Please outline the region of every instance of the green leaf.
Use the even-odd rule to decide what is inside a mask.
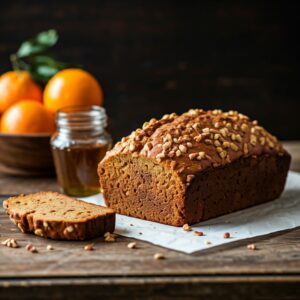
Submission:
[[[37,55],[39,56],[33,56],[30,60],[32,64],[37,65],[46,65],[60,69],[62,69],[68,67],[68,64],[58,61],[54,58],[51,56],[41,55]]]
[[[22,43],[16,54],[18,58],[22,58],[34,55],[40,54],[46,51],[51,47],[52,47],[57,43],[58,39],[58,35],[56,31],[52,29],[52,30],[45,31],[38,34],[36,37]]]
[[[56,61],[53,57],[45,55],[36,55],[38,56],[33,56],[31,59],[31,61],[35,64],[42,64],[53,65],[57,62]]]
[[[54,56],[52,56],[49,50],[57,43],[58,39],[58,35],[56,31],[52,29],[39,33],[34,37],[22,43],[16,54],[12,54],[10,57],[11,62],[14,70],[18,71],[21,70],[27,70],[31,75],[34,80],[41,85],[45,85],[49,79],[59,71],[68,68],[82,68],[82,66],[72,64],[69,64],[56,60]]]
[[[53,29],[50,29],[50,30],[39,33],[36,37],[36,42],[39,44],[44,45],[50,47],[54,46],[57,42],[58,40],[58,36],[57,32]]]
[[[17,54],[16,54],[18,58],[22,58],[27,57],[31,55],[40,53],[46,50],[47,49],[45,46],[41,45],[37,45],[31,42],[28,41],[23,43],[17,52]]]
[[[60,69],[46,65],[40,65],[35,69],[38,74],[42,76],[47,78],[48,79],[57,73]]]

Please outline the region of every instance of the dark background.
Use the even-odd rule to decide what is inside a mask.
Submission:
[[[105,105],[111,120],[111,129],[115,138],[125,135],[151,117],[158,117],[165,113],[185,111],[192,107],[234,109],[249,115],[282,139],[300,139],[299,113],[300,109],[299,94],[298,56],[299,50],[297,44],[299,37],[297,26],[298,10],[293,1],[124,1],[120,0],[98,1],[44,1],[0,1],[0,72],[10,70],[9,54],[15,52],[22,41],[43,30],[53,28],[58,30],[60,38],[56,51],[59,58],[68,62],[81,64],[99,79],[105,91]]]

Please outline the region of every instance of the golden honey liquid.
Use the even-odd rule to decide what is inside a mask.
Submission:
[[[100,187],[99,178],[97,173],[98,163],[102,160],[106,153],[111,148],[111,144],[104,144],[102,145],[83,145],[73,146],[70,148],[62,148],[62,149],[54,147],[52,148],[54,160],[56,167],[56,171],[59,185],[60,185],[63,193],[73,196],[80,196],[82,197],[92,195],[100,192]]]

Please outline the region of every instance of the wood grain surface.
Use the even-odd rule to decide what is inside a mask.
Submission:
[[[253,239],[238,242],[189,255],[161,248],[148,243],[137,241],[137,249],[130,249],[126,246],[133,240],[120,236],[115,243],[106,243],[100,238],[85,242],[69,242],[48,240],[28,234],[23,234],[14,226],[1,209],[0,214],[0,223],[1,241],[8,237],[15,238],[18,242],[21,248],[14,249],[0,246],[0,299],[100,299],[153,299],[197,299],[201,297],[235,299],[299,299],[300,291],[300,229],[293,230]],[[29,253],[24,247],[30,242],[38,249],[38,253]],[[95,251],[84,251],[83,246],[91,242],[95,244]],[[249,251],[245,245],[255,242],[258,251]],[[165,256],[165,260],[154,260],[153,255],[159,252]],[[45,248],[50,243],[55,250],[49,251]]]
[[[137,240],[137,249],[128,249],[127,244],[133,240],[120,236],[115,243],[103,242],[102,238],[95,239],[83,242],[55,241],[40,238],[30,234],[22,234],[4,213],[2,208],[0,214],[0,223],[1,241],[10,238],[16,238],[21,248],[14,249],[2,246],[0,248],[0,277],[25,277],[65,277],[100,276],[149,276],[184,275],[188,276],[195,275],[225,275],[278,274],[300,274],[300,229],[275,234],[265,237],[242,241],[223,246],[205,250],[192,255],[185,254],[169,250]],[[25,245],[31,243],[38,249],[39,253],[33,254],[25,250]],[[158,252],[165,254],[166,260],[154,260],[153,255]],[[90,243],[95,243],[95,251],[84,251],[84,246]],[[247,245],[255,241],[258,251],[248,251]],[[55,248],[49,252],[46,248],[49,243]]]
[[[74,242],[54,241],[41,238],[28,234],[22,234],[0,208],[0,240],[2,241],[9,237],[17,240],[21,247],[14,249],[0,245],[0,299],[100,299],[142,299],[197,299],[201,297],[213,299],[299,299],[300,293],[300,228],[257,238],[237,242],[199,252],[191,255],[169,250],[141,241],[137,241],[137,249],[128,249],[127,244],[133,240],[120,236],[115,243],[107,243],[100,238],[85,242]],[[26,192],[57,188],[52,179],[31,179],[31,184],[27,184]],[[293,156],[293,163],[294,169],[299,171],[300,151],[300,142],[290,142],[285,144]],[[7,191],[17,191],[17,178],[1,177],[0,182],[2,187],[12,185]],[[40,251],[35,254],[28,252],[24,247],[30,242]],[[84,251],[83,246],[91,242],[95,243],[95,251]],[[258,251],[248,251],[246,245],[254,242],[258,247]],[[167,258],[163,260],[154,260],[153,255],[158,252],[163,254]],[[50,252],[45,248],[50,243],[55,249]],[[6,198],[2,196],[0,201]]]

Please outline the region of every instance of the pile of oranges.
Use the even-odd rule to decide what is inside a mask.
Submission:
[[[0,76],[0,133],[13,134],[25,134],[50,133],[54,131],[55,127],[55,112],[60,109],[65,107],[77,105],[103,105],[103,94],[101,86],[95,78],[89,73],[81,69],[72,68],[63,70],[55,74],[47,83],[44,90],[35,82],[32,79],[30,75],[27,71],[9,71]]]

